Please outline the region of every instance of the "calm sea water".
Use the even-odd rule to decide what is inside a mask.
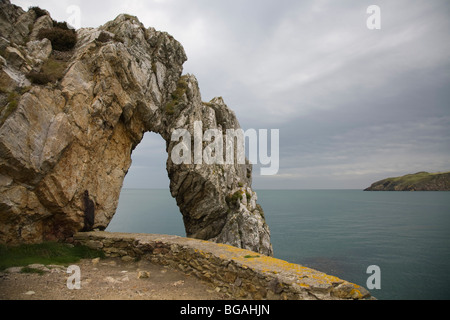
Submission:
[[[373,264],[381,268],[381,290],[371,290],[372,295],[383,300],[435,300],[450,299],[450,192],[367,192],[351,190],[277,191],[259,190],[258,195],[271,231],[275,257],[319,270],[365,287],[368,277],[367,268]],[[107,231],[116,232],[169,234],[185,236],[181,215],[168,190],[146,190],[126,189],[122,191],[118,211]]]

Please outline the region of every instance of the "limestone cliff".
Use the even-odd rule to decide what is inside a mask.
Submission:
[[[450,191],[450,173],[435,173],[419,172],[419,173],[407,175],[400,177],[390,178],[379,181],[375,183],[364,191]]]
[[[193,133],[195,121],[202,121],[204,129],[239,129],[239,124],[235,115],[219,97],[207,103],[202,102],[197,80],[193,75],[182,75],[183,65],[187,58],[182,46],[169,34],[144,27],[135,16],[122,15],[98,28],[76,30],[76,47],[63,52],[55,50],[56,43],[42,36],[41,30],[50,30],[56,25],[47,12],[31,9],[26,12],[5,0],[1,0],[0,35],[0,242],[7,243],[63,240],[84,229],[106,229],[115,214],[124,178],[131,165],[131,154],[147,132],[156,132],[165,139],[169,156],[176,143],[170,140],[174,129],[185,129]],[[182,213],[188,237],[219,242],[271,255],[270,233],[262,209],[257,203],[257,195],[252,189],[252,168],[251,164],[207,165],[175,165],[168,156],[167,166],[171,191]]]

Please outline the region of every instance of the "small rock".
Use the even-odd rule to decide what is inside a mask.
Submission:
[[[184,285],[184,281],[183,280],[179,280],[181,281],[178,281],[172,284],[172,286],[174,286],[175,287]]]
[[[9,47],[5,50],[4,56],[8,62],[18,69],[25,63],[26,63],[26,60],[23,55],[17,48]]]
[[[28,266],[28,268],[38,270],[45,272],[50,272],[50,269],[45,266],[46,265],[38,264],[32,264]]]
[[[150,278],[150,272],[144,271],[139,271],[138,274],[137,278],[140,279],[146,279]]]
[[[29,291],[24,294],[27,295],[32,296],[30,295],[35,295],[35,292],[33,291]]]
[[[50,273],[61,273],[66,272],[66,268],[64,266],[56,265],[49,265],[46,267],[50,269]]]
[[[111,277],[106,277],[104,280],[109,283],[114,284],[119,284],[122,282]]]
[[[93,265],[93,266],[97,266],[99,264],[100,260],[100,258],[94,258],[96,259],[92,259],[91,261]]]
[[[97,250],[101,250],[104,246],[102,242],[100,241],[90,240],[86,242],[86,246],[87,246],[92,249]]]
[[[115,260],[111,260],[111,261],[103,263],[100,265],[107,266],[111,266],[113,267],[117,265],[116,261]]]
[[[7,273],[19,273],[21,272],[23,267],[12,267],[7,269],[4,271]]]
[[[131,262],[135,260],[133,257],[127,256],[125,256],[121,258],[122,261],[126,263]]]
[[[47,39],[46,38],[41,41],[37,40],[35,41],[31,41],[27,43],[27,47],[29,55],[33,58],[45,61],[46,60],[47,60],[52,52],[52,47],[51,42]]]

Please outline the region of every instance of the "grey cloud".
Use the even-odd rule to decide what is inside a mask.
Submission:
[[[279,175],[271,177],[254,176],[256,188],[280,187],[305,188],[364,188],[375,180],[394,175],[424,170],[435,171],[450,170],[450,91],[450,61],[447,56],[450,51],[450,3],[446,0],[420,1],[355,0],[339,1],[326,0],[292,1],[247,0],[216,1],[200,0],[116,1],[43,1],[12,1],[23,6],[37,5],[48,9],[61,20],[66,16],[65,9],[69,4],[77,4],[82,8],[84,25],[95,27],[123,12],[135,15],[145,24],[170,33],[184,45],[189,59],[185,66],[185,72],[193,73],[198,78],[204,101],[220,95],[235,112],[244,128],[280,129],[281,170]],[[166,186],[165,159],[160,146],[143,143],[133,154],[134,165],[127,178],[127,186],[146,186],[145,180]],[[382,30],[372,31],[366,28],[367,6],[378,3],[382,11]]]

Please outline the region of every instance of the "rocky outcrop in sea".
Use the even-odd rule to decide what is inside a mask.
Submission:
[[[407,175],[400,177],[390,178],[386,179],[376,182],[370,187],[364,190],[367,191],[450,191],[450,173],[437,173],[419,172],[419,173]]]

